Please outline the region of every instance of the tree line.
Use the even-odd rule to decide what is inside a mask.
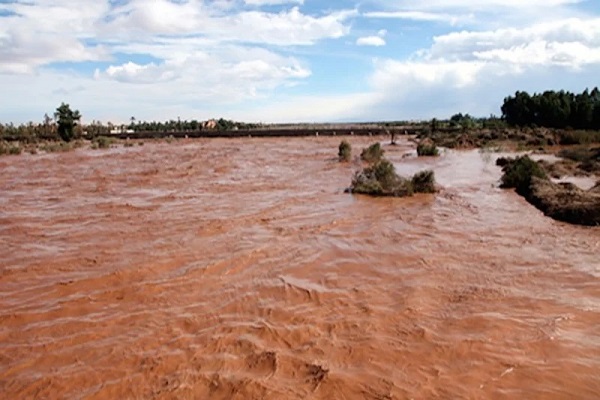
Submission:
[[[207,121],[189,120],[171,120],[159,122],[155,121],[138,121],[132,116],[129,124],[123,124],[103,123],[95,120],[86,125],[80,124],[81,116],[80,111],[71,109],[69,104],[62,103],[51,116],[45,114],[41,123],[29,122],[18,126],[12,123],[4,124],[0,123],[0,140],[17,141],[28,143],[33,143],[46,140],[51,141],[61,140],[67,142],[79,138],[91,138],[110,135],[115,132],[169,132],[182,131],[187,132],[207,130],[216,130],[220,131],[256,129],[262,125],[257,124],[238,122],[221,118]]]
[[[501,108],[504,120],[509,124],[515,126],[533,126],[564,129],[569,128],[588,130],[592,129],[596,130],[600,129],[600,92],[597,87],[590,91],[586,90],[579,94],[572,93],[567,91],[546,91],[540,94],[536,93],[532,95],[526,92],[517,91],[514,96],[506,97]]]

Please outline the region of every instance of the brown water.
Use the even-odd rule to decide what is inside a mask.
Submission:
[[[298,138],[183,141],[101,151],[79,150],[70,153],[0,158],[0,398],[16,399],[599,399],[600,391],[600,229],[569,226],[545,217],[516,194],[495,188],[500,172],[494,165],[494,155],[470,152],[450,152],[437,159],[402,158],[410,144],[385,148],[401,173],[408,174],[426,167],[434,167],[442,192],[405,199],[358,198],[343,193],[357,165],[336,163],[338,138]],[[351,138],[356,151],[369,142],[367,138]]]

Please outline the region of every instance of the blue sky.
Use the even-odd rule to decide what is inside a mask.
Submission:
[[[396,0],[333,1],[293,0],[0,0],[0,122],[40,121],[63,101],[80,110],[86,123],[95,120],[117,123],[128,121],[131,116],[141,120],[230,118],[237,120],[263,122],[410,120],[448,117],[458,112],[482,116],[499,113],[502,99],[518,90],[539,91],[550,89],[580,91],[600,84],[600,0]]]

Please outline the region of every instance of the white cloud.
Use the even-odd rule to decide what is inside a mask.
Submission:
[[[531,65],[558,65],[577,68],[583,65],[598,62],[598,53],[600,49],[600,19],[568,19],[568,20],[537,24],[521,29],[510,28],[491,31],[475,32],[462,31],[439,36],[434,38],[434,43],[427,53],[428,59],[459,60],[479,60],[503,62],[508,64]]]
[[[384,41],[386,40],[379,36],[368,36],[364,37],[361,37],[357,39],[356,44],[359,46],[374,46],[376,47],[385,46],[386,42]]]
[[[501,27],[509,23],[514,26],[525,26],[537,21],[562,19],[572,17],[584,17],[585,15],[577,10],[574,6],[587,0],[530,0],[526,1],[520,0],[432,0],[417,2],[410,0],[402,0],[391,2],[384,0],[373,0],[380,8],[363,13],[364,17],[385,19],[389,18],[427,22],[438,22],[448,24],[452,26],[463,25],[475,26],[485,29],[492,27]]]
[[[474,20],[474,14],[462,15],[457,15],[441,13],[418,11],[378,11],[376,12],[369,12],[362,14],[368,18],[391,19],[401,19],[431,22],[445,22],[454,25],[460,22]]]
[[[305,0],[244,0],[244,3],[248,5],[258,6],[273,5],[280,5],[293,3],[298,4],[303,4]]]
[[[298,7],[276,13],[257,11],[245,11],[221,15],[198,2],[174,3],[164,0],[156,0],[150,3],[140,0],[135,0],[113,10],[111,22],[102,27],[102,35],[118,39],[139,40],[150,35],[168,35],[176,37],[198,35],[217,40],[250,43],[258,43],[284,46],[295,45],[311,45],[322,39],[331,38],[339,38],[349,33],[349,28],[344,22],[349,18],[357,14],[355,10],[338,11],[321,16],[313,16],[302,13]]]

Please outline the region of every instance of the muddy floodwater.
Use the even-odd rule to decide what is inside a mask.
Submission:
[[[402,175],[433,167],[441,192],[401,199],[359,197],[343,193],[358,163],[340,164],[335,159],[340,138],[310,138],[189,140],[106,150],[78,150],[67,153],[0,157],[0,399],[600,399],[600,229],[573,226],[551,220],[514,193],[496,188],[501,170],[493,164],[497,155],[477,151],[447,152],[437,158],[417,158],[409,141],[383,148]],[[350,137],[355,153],[377,138]]]

